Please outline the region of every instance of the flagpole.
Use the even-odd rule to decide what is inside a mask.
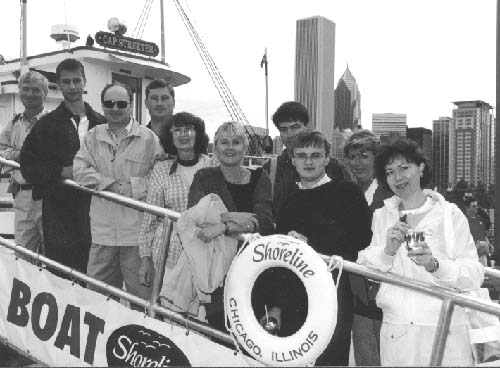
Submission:
[[[163,0],[160,0],[160,4],[161,22],[161,62],[164,63],[165,63],[165,36],[164,17],[164,5]]]
[[[268,116],[268,65],[267,52],[267,48],[266,46],[264,55],[261,62],[261,67],[264,66],[265,74],[265,115],[266,131],[266,135],[269,135]]]

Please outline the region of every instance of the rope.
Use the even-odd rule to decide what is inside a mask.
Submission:
[[[249,121],[229,88],[207,48],[188,15],[181,4],[179,0],[174,0],[174,3],[189,34],[194,43],[197,50],[212,80],[212,82],[216,88],[224,104],[232,119],[243,122],[245,127],[246,134],[252,142],[257,142],[257,148],[263,149],[263,145],[258,138],[257,140],[255,131],[251,125],[249,125]]]
[[[150,12],[153,1],[154,0],[145,0],[145,3],[141,12],[141,13],[132,33],[132,37],[135,38],[141,39],[144,32],[145,27],[147,20],[149,17]]]
[[[335,285],[338,289],[339,282],[342,274],[343,268],[343,263],[344,261],[342,257],[335,255],[333,255],[330,259],[328,263],[328,272],[332,272],[336,269],[340,270],[339,271],[336,282],[335,283],[335,278],[334,281]]]

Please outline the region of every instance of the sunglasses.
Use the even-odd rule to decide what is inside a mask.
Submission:
[[[124,109],[128,107],[129,103],[128,101],[123,101],[105,100],[107,101],[103,101],[103,106],[110,109],[114,107],[115,105],[120,109]]]

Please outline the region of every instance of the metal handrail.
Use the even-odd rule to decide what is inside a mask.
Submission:
[[[151,309],[170,320],[175,322],[182,326],[186,326],[194,330],[213,336],[227,343],[232,343],[232,340],[228,334],[215,329],[200,322],[187,318],[181,314],[170,310],[157,304],[152,304],[151,302],[129,293],[119,288],[112,286],[62,264],[18,245],[11,241],[0,237],[0,245],[27,256],[56,270],[69,275],[72,280],[76,281],[80,281],[103,290],[105,294],[126,300],[133,304],[140,305],[146,311]]]
[[[406,278],[396,274],[376,270],[351,262],[343,260],[342,263],[345,270],[379,282],[384,282],[403,287],[442,299],[443,302],[434,340],[430,363],[431,367],[441,365],[454,306],[457,305],[495,315],[500,317],[500,305],[476,299],[450,288],[426,283],[419,280]],[[157,298],[147,301],[118,288],[113,287],[36,253],[30,251],[0,237],[0,244],[31,257],[69,275],[73,278],[93,285],[103,290],[110,295],[122,298],[175,321],[180,324],[188,326],[195,330],[217,338],[227,343],[233,343],[231,337],[227,333],[219,331],[199,322],[194,321],[157,304]],[[109,192],[95,190],[83,187],[70,180],[63,180],[63,183],[77,189],[126,206],[174,220],[178,219],[179,215],[177,212],[154,206]],[[500,271],[485,266],[485,276],[500,279]],[[0,158],[0,163],[19,168],[18,163]],[[332,256],[320,255],[325,262],[329,262]],[[162,248],[162,257],[166,257],[167,249]],[[164,231],[164,236],[169,235],[171,231]],[[164,262],[165,258],[159,261]],[[163,273],[157,272],[158,275]]]
[[[167,218],[176,222],[180,214],[171,210],[156,206],[111,192],[105,191],[100,191],[82,186],[71,180],[63,178],[62,183],[73,188],[90,194],[94,196],[108,200],[143,212],[147,212],[157,216],[163,217],[165,222]],[[163,237],[161,241],[160,254],[157,265],[155,263],[155,269],[160,271],[154,273],[154,277],[151,296],[150,300],[151,304],[156,305],[164,272],[166,260],[170,243],[171,225],[163,233]],[[16,169],[20,169],[20,165],[14,161],[5,159],[0,157],[0,165],[6,165]],[[149,312],[151,317],[155,317],[155,311],[152,307]]]

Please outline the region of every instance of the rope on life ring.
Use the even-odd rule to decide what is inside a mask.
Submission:
[[[233,339],[254,358],[267,365],[276,366],[302,366],[313,363],[325,349],[332,337],[337,321],[337,291],[331,274],[326,263],[322,259],[309,245],[292,237],[283,235],[272,235],[251,239],[247,246],[242,249],[234,260],[227,275],[224,296],[225,312]],[[271,335],[259,324],[252,307],[251,296],[253,287],[260,274],[272,267],[284,267],[292,270],[304,285],[308,299],[307,317],[301,328],[291,336],[281,337]]]

